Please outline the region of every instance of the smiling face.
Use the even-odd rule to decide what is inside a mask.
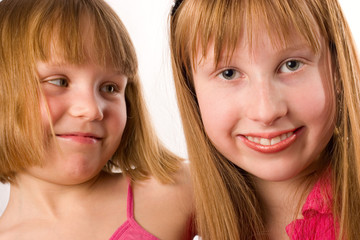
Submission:
[[[288,44],[275,44],[260,29],[252,32],[254,41],[250,44],[247,37],[240,38],[237,46],[231,58],[227,61],[227,56],[220,56],[219,65],[215,65],[214,46],[210,44],[205,57],[198,55],[193,73],[194,85],[203,123],[208,136],[219,152],[236,165],[260,179],[271,181],[281,181],[293,178],[310,167],[328,142],[333,132],[334,112],[335,105],[332,88],[331,67],[329,52],[323,40],[320,44],[320,50],[316,54],[301,36],[293,34]]]
[[[78,183],[88,180],[97,175],[118,148],[126,122],[125,88],[127,83],[127,78],[119,72],[113,69],[105,69],[93,63],[89,62],[81,65],[61,64],[54,62],[38,62],[37,69],[42,88],[43,96],[41,104],[42,119],[49,136],[45,157],[44,166],[40,167],[33,167],[29,170],[32,174],[50,181],[68,184]],[[51,135],[50,125],[48,116],[50,115],[55,136],[55,140]],[[49,115],[47,109],[47,105],[49,110]]]

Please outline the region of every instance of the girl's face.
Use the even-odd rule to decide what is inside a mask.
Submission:
[[[252,45],[248,42],[246,33],[241,38],[229,62],[225,62],[227,56],[222,55],[217,68],[214,63],[214,45],[210,45],[205,59],[199,55],[196,60],[196,66],[193,72],[194,84],[202,119],[207,135],[219,152],[236,165],[258,178],[269,181],[281,181],[293,178],[306,169],[310,169],[314,161],[327,144],[333,132],[333,127],[335,106],[332,88],[331,66],[329,52],[323,39],[319,53],[314,53],[309,45],[298,34],[293,34],[287,46],[275,47],[266,34],[267,30],[253,31]]]
[[[71,184],[85,181],[97,175],[116,150],[119,145],[126,121],[125,88],[128,80],[122,73],[112,69],[104,69],[93,63],[89,62],[83,65],[59,64],[55,62],[40,62],[36,65],[41,84],[44,97],[41,104],[42,118],[50,137],[51,133],[46,105],[48,105],[56,141],[50,140],[47,149],[44,167],[34,167],[30,171],[39,177],[52,181]]]

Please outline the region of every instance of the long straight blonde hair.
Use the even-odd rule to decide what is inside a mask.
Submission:
[[[56,45],[56,53],[66,62],[77,64],[90,60],[104,67],[109,66],[119,70],[128,77],[128,84],[125,91],[127,110],[127,121],[119,147],[105,168],[111,172],[114,166],[119,168],[133,179],[143,179],[152,174],[160,181],[166,182],[172,181],[172,174],[178,169],[180,159],[165,149],[156,136],[151,125],[149,116],[144,102],[138,74],[138,65],[135,51],[127,31],[115,12],[103,0],[2,0],[0,4],[0,182],[14,181],[17,173],[33,165],[41,165],[43,160],[44,148],[46,140],[41,120],[39,100],[41,95],[40,85],[35,66],[36,61],[49,61],[53,52],[52,46]],[[83,35],[84,24],[91,25],[90,34]],[[93,49],[86,49],[90,44]]]
[[[338,2],[334,0],[244,0],[184,0],[170,18],[170,40],[174,81],[188,148],[195,194],[196,206],[197,228],[203,239],[225,239],[229,240],[246,239],[267,239],[266,235],[262,211],[251,177],[226,159],[213,145],[207,136],[203,126],[193,82],[192,72],[197,54],[201,54],[205,57],[210,41],[215,41],[214,54],[218,62],[221,52],[228,51],[230,58],[244,28],[250,29],[249,39],[251,43],[251,30],[260,24],[266,28],[271,39],[282,39],[285,45],[289,39],[289,30],[296,30],[315,51],[319,51],[319,41],[316,32],[320,31],[328,46],[334,66],[332,74],[334,79],[333,90],[336,94],[336,126],[333,136],[321,154],[325,159],[323,169],[330,168],[332,173],[334,219],[339,225],[338,239],[357,239],[360,226],[360,180],[360,121],[359,116],[360,108],[359,61],[351,33]]]

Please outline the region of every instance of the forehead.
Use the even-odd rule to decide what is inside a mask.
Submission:
[[[105,78],[108,79],[119,79],[127,81],[128,77],[118,70],[113,68],[105,68],[94,63],[89,62],[82,64],[70,64],[66,62],[53,61],[45,62],[38,61],[36,64],[36,71],[39,78],[42,79],[52,76],[57,76],[57,77],[61,76],[72,80],[70,81],[75,81],[80,77],[90,81],[91,82],[92,77],[95,78],[92,80],[101,81]]]
[[[131,51],[132,47],[130,40],[127,42],[125,37],[120,36],[128,34],[123,29],[112,26],[107,29],[100,29],[96,23],[96,19],[86,12],[80,16],[78,21],[65,27],[63,23],[56,23],[50,26],[44,26],[38,34],[40,39],[35,42],[34,56],[35,60],[43,62],[51,63],[55,65],[81,65],[90,63],[98,66],[104,69],[113,69],[120,72],[129,77],[134,75],[137,66],[136,57]],[[112,32],[117,34],[112,34]]]
[[[301,37],[316,53],[319,49],[319,27],[311,9],[311,3],[301,0],[292,2],[292,6],[289,5],[289,1],[277,0],[266,1],[242,0],[214,1],[199,0],[199,1],[187,1],[186,8],[191,13],[182,12],[183,17],[187,19],[186,24],[182,25],[182,30],[178,31],[180,37],[180,32],[188,37],[183,37],[183,39],[188,39],[189,43],[182,45],[186,48],[190,48],[186,51],[194,64],[194,59],[201,55],[205,58],[211,45],[214,50],[215,59],[219,60],[221,55],[231,55],[236,47],[245,40],[250,44],[260,44],[257,39],[263,35],[267,35],[275,47],[279,48],[290,45],[294,39]],[[199,8],[204,9],[201,14],[194,10]],[[202,20],[207,18],[207,22]],[[198,4],[197,8],[193,6]],[[323,28],[320,32],[324,32]]]
[[[262,54],[266,49],[271,51],[273,54],[284,55],[291,52],[308,51],[318,54],[323,50],[323,38],[315,27],[314,35],[317,37],[315,46],[308,42],[302,34],[294,29],[287,32],[286,36],[278,34],[276,31],[269,31],[263,26],[257,26],[251,30],[246,26],[244,26],[243,31],[241,31],[236,39],[236,42],[230,45],[224,45],[218,50],[216,44],[216,39],[212,38],[204,49],[200,44],[198,47],[193,68],[196,69],[197,64],[211,63],[216,66],[220,63],[225,64],[229,64],[229,63],[233,57],[238,57],[242,55],[249,56],[251,61],[256,61],[256,57]]]
[[[96,30],[91,23],[94,20],[86,14],[82,14],[78,21],[68,25],[68,27],[64,28],[63,23],[60,22],[49,25],[44,25],[40,31],[38,32],[39,40],[35,42],[36,49],[34,53],[38,53],[37,60],[43,61],[64,63],[66,62],[79,64],[90,59],[96,60],[96,51],[98,43],[95,40]]]

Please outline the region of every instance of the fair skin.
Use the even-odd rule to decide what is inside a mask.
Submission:
[[[101,171],[119,145],[126,122],[125,90],[128,78],[120,72],[110,68],[105,69],[90,61],[80,65],[73,65],[53,59],[49,62],[38,62],[37,69],[43,93],[41,105],[43,123],[49,131],[48,107],[56,138],[49,137],[43,166],[34,166],[16,175],[16,183],[12,185],[8,207],[0,219],[0,239],[79,239],[109,239],[118,227],[126,221],[126,215],[128,180],[123,174],[111,174]],[[147,180],[132,183],[134,198],[134,215],[137,222],[146,230],[161,239],[183,239],[192,209],[191,192],[187,166],[184,166],[175,176],[175,183],[166,185],[160,183],[151,177]]]
[[[213,43],[208,48],[207,54],[204,59],[199,55],[193,72],[195,89],[205,130],[215,147],[229,160],[255,177],[256,186],[265,207],[265,217],[270,239],[288,239],[284,228],[293,218],[300,198],[295,194],[300,188],[304,175],[316,170],[317,157],[327,144],[333,132],[334,112],[334,106],[331,88],[331,63],[328,50],[324,41],[320,39],[320,51],[316,54],[309,45],[295,31],[292,35],[288,45],[280,44],[274,46],[269,37],[262,33],[268,31],[260,28],[252,31],[254,40],[250,49],[246,31],[240,38],[239,42],[229,62],[225,62],[226,56],[222,56],[217,67],[214,62]]]
[[[46,103],[47,103],[52,121],[57,145],[50,140],[50,145],[46,158],[49,159],[41,169],[42,174],[45,167],[49,168],[47,172],[47,181],[69,181],[68,184],[86,181],[97,175],[115,151],[120,142],[126,121],[125,89],[127,82],[127,77],[112,69],[103,69],[92,63],[77,66],[62,64],[38,62],[37,68],[45,100],[41,107],[44,126],[49,126],[49,122],[47,118]],[[28,170],[35,176],[38,168]],[[48,127],[46,132],[50,132]],[[63,174],[61,177],[57,173]],[[60,152],[57,147],[61,148]]]

